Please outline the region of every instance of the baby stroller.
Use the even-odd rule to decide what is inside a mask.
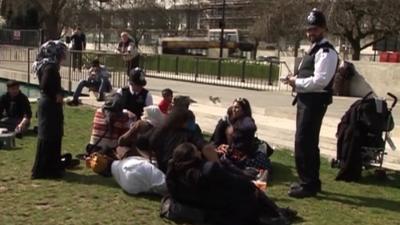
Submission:
[[[394,100],[390,108],[389,108],[386,100],[382,98],[372,97],[372,91],[366,96],[352,104],[350,108],[342,118],[337,130],[337,158],[331,161],[332,168],[339,168],[340,170],[335,180],[351,181],[355,181],[361,178],[362,169],[377,168],[375,174],[381,177],[385,177],[386,173],[382,168],[384,157],[387,153],[385,151],[387,141],[394,151],[395,147],[390,137],[390,132],[394,127],[394,123],[391,111],[395,106],[397,102],[397,97],[390,93],[387,95]]]

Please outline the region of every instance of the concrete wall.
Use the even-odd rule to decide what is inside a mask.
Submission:
[[[387,92],[391,92],[400,98],[400,63],[390,63],[368,62],[359,62],[352,62],[358,72],[365,80],[365,82],[363,82],[362,78],[358,77],[352,80],[351,87],[355,92],[360,93],[365,92],[368,87],[365,85],[369,84],[374,92],[379,96],[385,96]]]
[[[358,73],[351,81],[350,87],[351,89],[351,95],[355,97],[361,97],[368,93],[368,92],[373,91],[379,96],[385,96],[387,92],[391,92],[400,98],[400,63],[388,63],[372,62],[356,61],[352,61]],[[294,71],[298,64],[298,60],[293,57],[281,57],[281,61],[285,61],[288,65],[291,70]],[[282,65],[281,76],[288,74],[288,70]]]

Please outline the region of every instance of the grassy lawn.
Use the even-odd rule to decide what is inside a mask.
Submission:
[[[159,197],[149,196],[130,196],[124,193],[117,185],[112,178],[105,178],[97,175],[83,167],[73,171],[69,171],[64,179],[58,181],[30,180],[30,171],[34,159],[36,144],[36,137],[29,136],[17,141],[17,150],[0,150],[0,225],[18,224],[57,225],[64,224],[68,225],[133,224],[174,224],[159,218]],[[347,183],[334,181],[336,170],[330,169],[327,161],[323,161],[321,172],[324,192],[316,198],[301,200],[292,199],[287,197],[286,192],[289,184],[296,180],[292,156],[286,151],[280,151],[273,154],[274,170],[273,180],[269,185],[267,194],[275,200],[281,206],[289,206],[298,211],[303,220],[298,224],[400,224],[400,173],[389,172],[389,181],[382,182],[375,179],[372,174],[367,172],[361,183]],[[75,108],[65,107],[65,136],[63,140],[63,149],[74,154],[83,152],[85,146],[89,139],[93,110],[85,107]]]

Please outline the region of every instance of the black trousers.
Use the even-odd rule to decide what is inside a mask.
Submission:
[[[74,72],[77,67],[79,71],[80,69],[81,71],[82,65],[82,52],[80,52],[82,50],[74,50],[76,51],[80,51],[78,52],[74,52],[71,54],[73,54],[72,58],[73,62],[72,63]]]
[[[321,186],[321,182],[319,178],[320,160],[319,138],[322,121],[327,109],[327,104],[324,103],[315,99],[305,98],[307,99],[298,98],[297,105],[296,131],[295,140],[295,160],[297,172],[300,180],[300,184],[306,189],[313,191],[317,191]]]
[[[55,139],[44,139],[38,138],[36,155],[34,164],[32,170],[32,178],[36,179],[39,178],[61,178],[63,175],[65,167],[61,162],[61,145],[62,137]]]

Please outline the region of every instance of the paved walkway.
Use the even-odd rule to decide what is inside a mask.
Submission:
[[[195,112],[197,120],[203,130],[207,132],[212,132],[218,120],[226,113],[226,109],[236,97],[244,97],[248,99],[252,105],[253,112],[258,128],[257,136],[275,145],[289,149],[293,149],[295,126],[295,107],[291,106],[292,97],[289,92],[285,91],[273,92],[257,91],[232,88],[177,81],[173,81],[165,79],[148,78],[148,83],[147,87],[153,95],[156,103],[160,101],[161,90],[167,87],[173,89],[175,95],[189,95],[198,102],[190,107]],[[342,115],[356,99],[354,98],[345,98],[337,97],[329,108],[325,117],[321,131],[321,154],[328,158],[333,158],[336,154],[336,140],[335,136],[337,124],[338,124]],[[0,76],[5,77],[10,76],[26,80],[26,72],[23,67],[16,66],[14,70],[12,63],[3,64],[4,62],[0,64]],[[393,169],[400,170],[400,150],[396,151],[388,150],[388,155],[383,166]],[[399,108],[395,108],[394,115],[397,125],[394,132],[392,132],[395,143],[400,149],[400,113]],[[99,106],[100,103],[96,102],[93,98],[83,98],[83,102],[90,105]],[[220,101],[214,102],[210,100],[210,97],[218,97]],[[73,83],[74,88],[77,83]]]

